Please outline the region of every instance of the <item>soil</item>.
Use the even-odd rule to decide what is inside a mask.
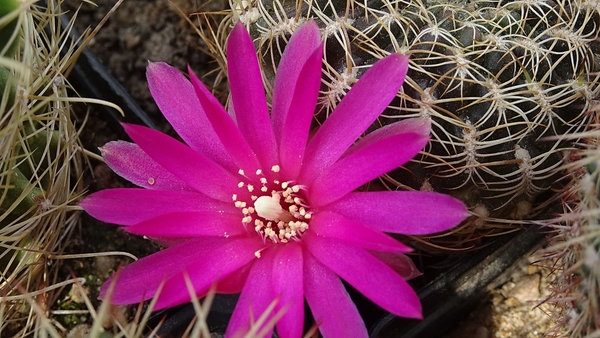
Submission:
[[[109,70],[126,88],[162,131],[172,133],[170,126],[165,122],[153,101],[147,88],[145,69],[148,61],[163,61],[185,71],[188,63],[209,85],[213,80],[210,73],[216,66],[205,52],[206,47],[191,26],[177,12],[177,8],[186,13],[213,11],[225,8],[227,1],[217,0],[204,3],[188,0],[125,0],[91,42],[89,46]],[[507,283],[489,292],[473,313],[465,315],[465,321],[458,324],[456,329],[448,334],[446,338],[475,337],[479,338],[530,337],[540,337],[554,326],[547,313],[554,310],[549,307],[536,307],[539,301],[548,295],[547,278],[548,271],[524,261]],[[115,227],[98,222],[84,215],[81,227],[74,236],[75,240],[69,248],[70,253],[122,251],[141,257],[158,250],[159,246],[145,239],[130,235]],[[89,259],[65,261],[63,269],[66,276],[73,275],[86,277],[87,281],[84,290],[95,306],[100,305],[96,299],[99,286],[121,265],[129,263],[131,259],[120,255]],[[80,118],[89,109],[90,121],[81,136],[87,149],[95,149],[107,142],[124,137],[122,131],[110,129],[111,124],[94,107],[83,107]],[[109,11],[116,1],[96,0],[97,7],[74,0],[67,0],[67,6],[72,14],[79,8],[76,28],[81,32],[87,27],[95,27]],[[85,182],[90,191],[130,185],[110,171],[106,165],[92,160],[93,171],[89,173]],[[69,336],[76,337],[92,322],[88,315],[58,317]],[[61,309],[87,309],[83,301],[73,290],[65,290],[58,304]],[[127,315],[130,310],[124,309],[122,315]]]

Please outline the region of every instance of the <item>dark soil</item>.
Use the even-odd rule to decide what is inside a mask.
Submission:
[[[126,0],[116,9],[88,46],[115,77],[120,81],[130,94],[152,118],[159,125],[166,126],[163,118],[153,101],[147,88],[145,72],[148,61],[163,61],[186,72],[188,63],[196,73],[208,83],[212,82],[209,76],[208,80],[206,74],[217,67],[206,51],[206,47],[191,25],[183,18],[181,12],[187,14],[218,10],[224,8],[226,2],[221,0],[212,1],[201,4],[197,1],[138,0]],[[99,0],[96,7],[85,3],[80,6],[77,14],[76,29],[81,32],[88,27],[96,27],[115,4],[114,0]],[[74,14],[80,1],[68,0],[70,11]],[[196,16],[191,16],[192,21],[197,22]]]

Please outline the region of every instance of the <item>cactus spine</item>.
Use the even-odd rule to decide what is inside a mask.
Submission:
[[[546,301],[557,305],[563,309],[563,318],[556,321],[569,332],[570,337],[597,337],[600,333],[600,151],[598,147],[600,139],[599,123],[597,116],[590,131],[582,133],[584,147],[573,152],[570,157],[575,160],[564,166],[569,170],[568,175],[571,179],[568,189],[562,195],[564,210],[562,215],[549,224],[556,229],[557,234],[552,240],[551,245],[546,251],[546,259],[556,270],[552,277],[553,292]]]

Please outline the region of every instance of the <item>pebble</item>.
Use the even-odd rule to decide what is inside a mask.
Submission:
[[[541,276],[538,274],[534,274],[532,275],[527,275],[523,276],[516,282],[514,287],[508,292],[508,297],[514,298],[522,304],[526,304],[529,302],[535,302],[539,301],[540,295],[540,282]]]

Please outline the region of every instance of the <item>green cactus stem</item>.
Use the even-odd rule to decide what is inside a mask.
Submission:
[[[2,0],[0,3],[0,56],[12,56],[17,50],[19,45],[18,32],[18,28],[20,1],[18,0]]]
[[[39,181],[42,188],[47,189],[51,179],[52,172],[46,171],[50,166],[50,161],[56,161],[59,155],[60,135],[58,131],[34,126],[30,123],[26,123],[23,129],[25,138],[19,146],[18,154],[24,156],[28,159],[21,162],[18,168],[25,177],[29,178],[31,182]]]
[[[0,111],[4,111],[9,108],[12,107],[14,102],[16,89],[14,81],[14,78],[9,70],[5,68],[0,66]]]
[[[29,178],[24,175],[18,168],[14,168],[5,178],[3,190],[3,195],[0,196],[0,213],[8,212],[11,214],[21,215],[30,213],[35,211],[39,205],[39,203],[44,197],[44,191],[39,187],[31,182]]]

